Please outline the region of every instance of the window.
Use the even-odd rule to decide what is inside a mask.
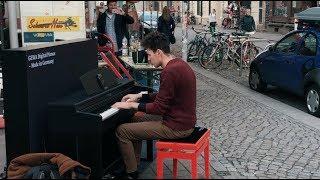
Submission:
[[[202,1],[197,1],[197,15],[203,16],[202,15]]]
[[[278,52],[289,53],[296,53],[297,46],[300,44],[303,39],[302,37],[306,34],[305,32],[301,32],[299,33],[295,33],[291,34],[287,37],[279,42],[276,46],[275,50]]]
[[[273,15],[275,16],[279,16],[288,17],[288,14],[287,9],[288,11],[287,3],[289,2],[285,1],[274,1],[274,6],[273,10],[274,8]]]
[[[271,21],[270,20],[270,14],[271,16],[270,7],[270,1],[265,1],[266,5],[265,20],[267,22]]]
[[[304,41],[302,41],[301,46],[299,50],[299,54],[306,56],[316,56],[317,48],[316,43],[317,45],[317,42],[316,37],[312,34],[310,33],[306,35]]]
[[[263,14],[262,9],[262,1],[259,1],[259,23],[262,24],[263,23],[262,20],[263,22],[262,17]]]
[[[209,16],[211,12],[211,1],[209,1]]]

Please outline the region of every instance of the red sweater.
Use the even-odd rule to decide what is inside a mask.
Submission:
[[[160,85],[159,92],[155,94],[149,95],[143,95],[142,99],[148,99],[152,101],[151,103],[140,103],[138,109],[139,111],[143,111],[149,114],[163,115],[163,123],[171,129],[180,131],[184,130],[188,130],[195,127],[196,121],[196,80],[195,75],[193,71],[187,63],[181,59],[177,59],[170,60],[161,73],[160,78]]]

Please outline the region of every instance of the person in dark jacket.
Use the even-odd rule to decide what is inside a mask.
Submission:
[[[130,46],[129,41],[130,43],[130,36],[128,24],[124,24],[123,29],[124,27],[123,31],[124,29],[125,37],[126,37],[128,42],[128,46]],[[127,4],[123,4],[122,9],[125,13],[126,14],[128,14],[128,5]]]
[[[158,19],[157,26],[158,24],[157,31],[158,31],[165,34],[166,36],[172,44],[174,44],[173,37],[174,39],[174,35],[175,23],[172,17],[171,17],[169,8],[166,5],[163,9],[162,14]]]
[[[254,19],[253,18],[250,14],[250,9],[247,9],[246,12],[245,16],[242,17],[240,21],[240,30],[244,31],[245,32],[252,32],[256,30],[255,23]]]
[[[116,1],[108,1],[107,4],[107,10],[98,17],[97,22],[97,30],[99,33],[106,34],[110,37],[113,42],[115,49],[116,54],[119,55],[121,54],[122,43],[122,39],[124,38],[126,32],[125,31],[126,27],[124,27],[128,24],[132,24],[134,21],[134,19],[123,11],[122,9],[117,7],[117,5]],[[103,39],[99,39],[99,45],[104,45],[107,43]]]

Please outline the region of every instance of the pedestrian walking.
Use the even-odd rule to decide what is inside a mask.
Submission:
[[[247,9],[246,12],[246,14],[241,18],[240,23],[240,30],[241,30],[245,32],[255,32],[256,29],[255,24],[254,18],[250,15],[250,9]]]
[[[216,31],[216,11],[214,8],[210,14],[209,13],[209,18],[210,32],[213,33]]]
[[[134,19],[123,11],[121,8],[117,7],[117,2],[115,1],[108,1],[107,4],[107,10],[103,13],[100,14],[97,20],[97,30],[99,33],[106,34],[110,37],[113,42],[115,50],[116,55],[121,55],[122,41],[125,35],[125,27],[124,29],[125,24],[132,24],[134,21]],[[105,44],[108,43],[103,40],[104,39],[99,39],[98,42],[100,46]]]
[[[158,18],[158,22],[157,25],[158,25],[157,30],[158,31],[165,34],[166,36],[169,40],[171,44],[174,44],[176,40],[175,41],[174,31],[175,27],[175,23],[172,17],[171,17],[169,8],[166,6],[165,6],[162,11],[162,15]]]

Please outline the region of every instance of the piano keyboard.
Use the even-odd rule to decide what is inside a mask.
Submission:
[[[101,118],[102,116],[102,121],[103,121],[107,119],[117,113],[118,113],[119,109],[117,108],[111,108],[101,113],[100,114]]]

